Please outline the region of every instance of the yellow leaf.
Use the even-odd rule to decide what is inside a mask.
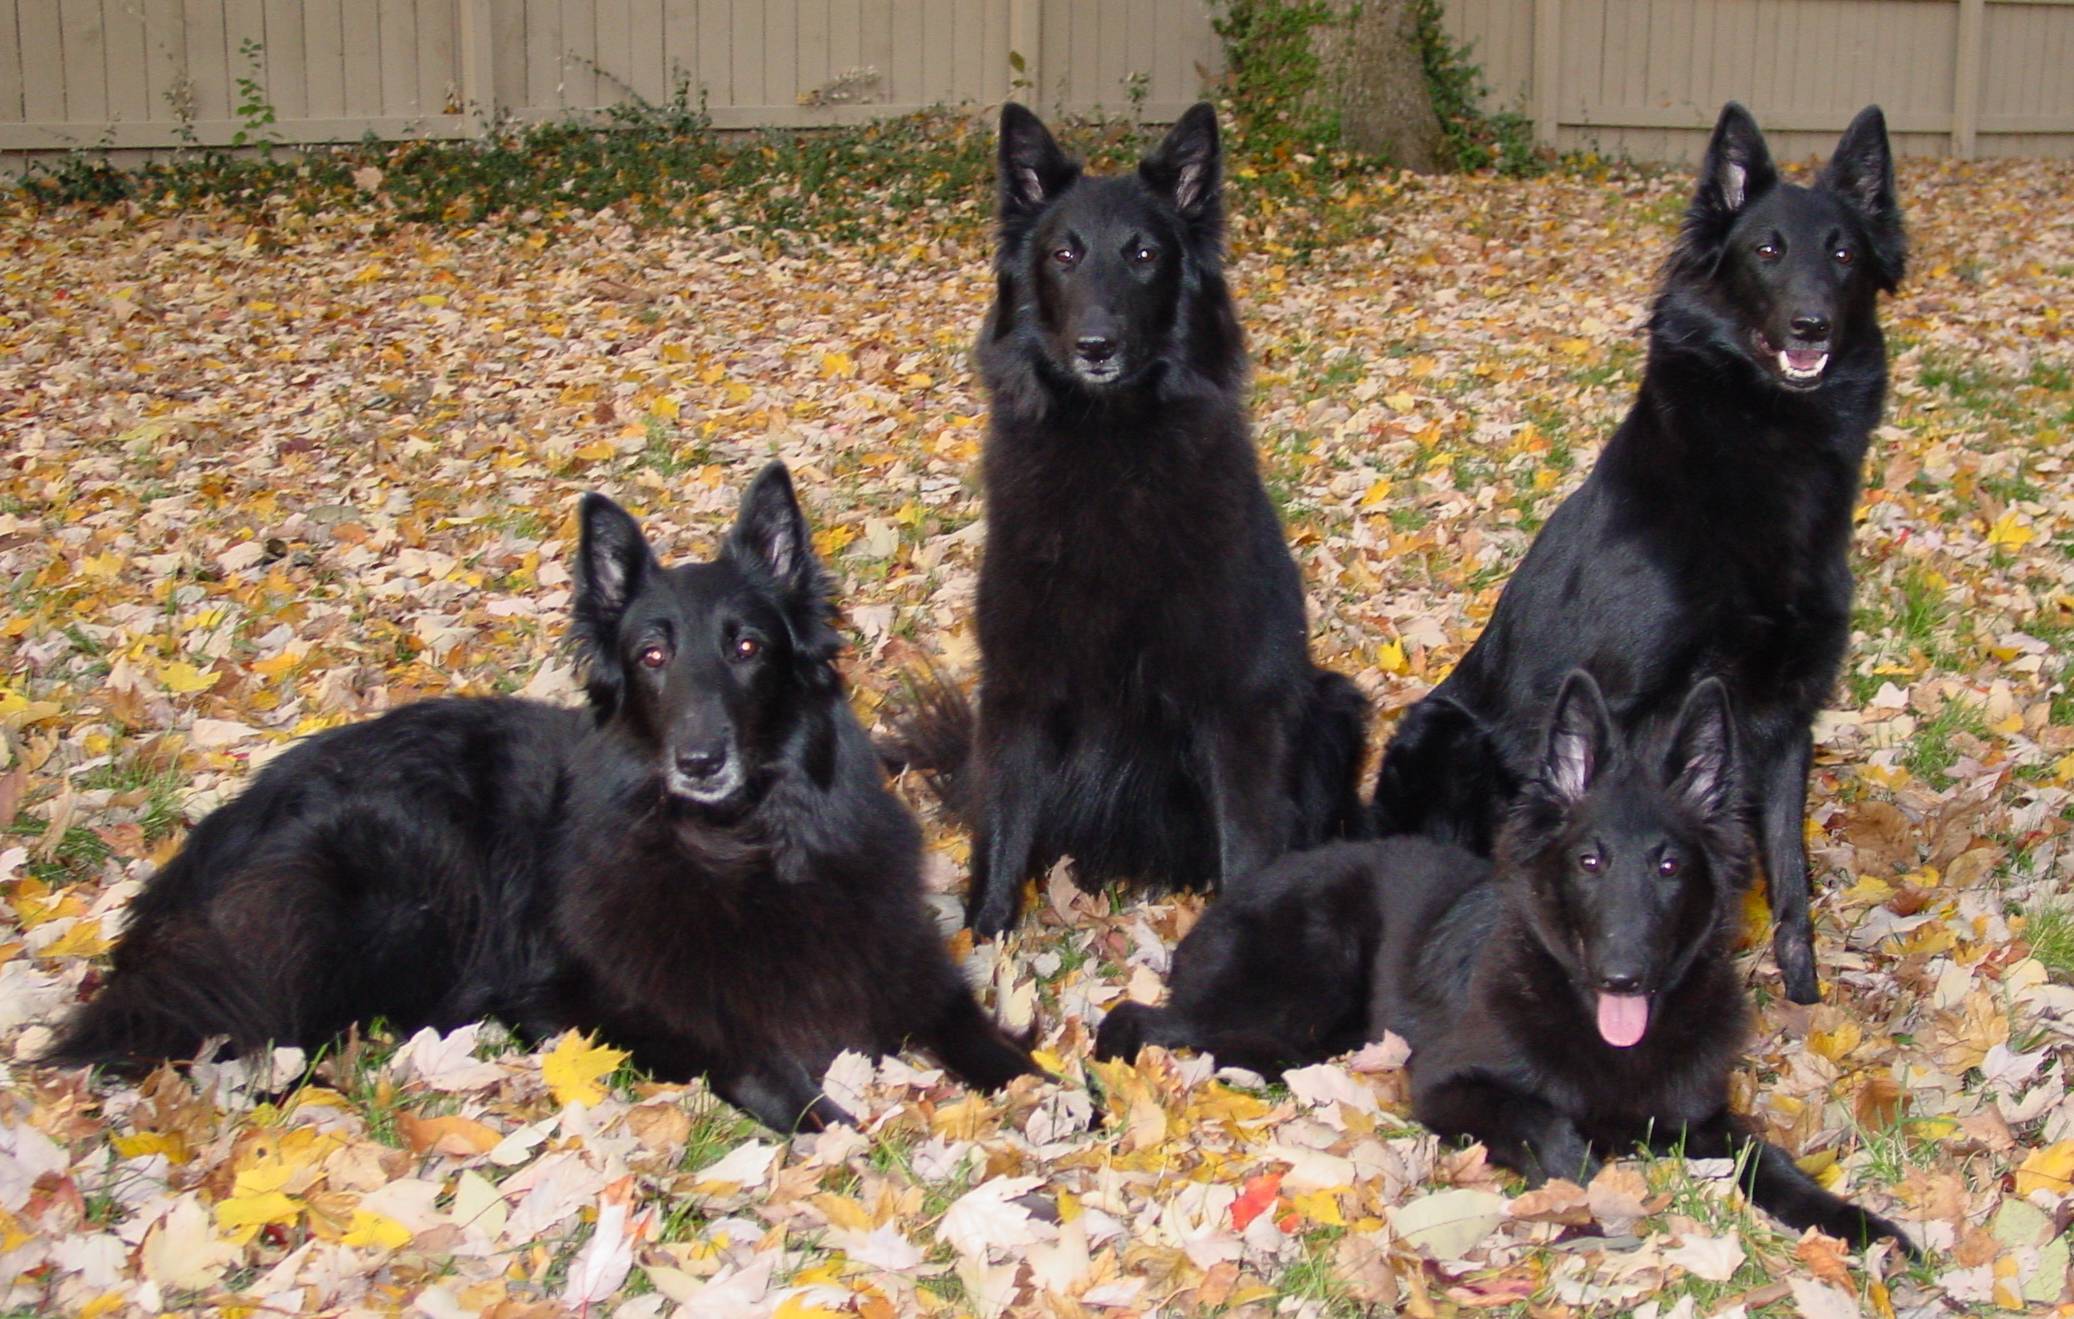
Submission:
[[[2018,549],[2030,543],[2035,537],[2034,530],[2020,521],[2013,511],[2005,514],[1993,524],[1988,533],[1988,543],[1995,547],[2010,550]]]
[[[846,352],[826,352],[821,356],[820,366],[821,374],[825,377],[843,379],[853,378],[857,373],[857,368],[852,358]]]
[[[218,1226],[228,1230],[263,1227],[272,1224],[293,1222],[303,1209],[302,1202],[278,1190],[252,1194],[234,1195],[218,1202],[214,1210]]]
[[[668,420],[677,419],[681,413],[681,406],[673,396],[663,396],[657,398],[651,406],[650,411],[653,416]]]
[[[601,461],[613,457],[617,451],[609,441],[597,440],[589,444],[577,447],[574,451],[574,456],[588,462]]]
[[[111,579],[119,573],[123,563],[122,557],[114,552],[108,552],[84,558],[79,562],[79,570],[82,576],[99,579]]]
[[[790,1296],[773,1311],[773,1319],[841,1319],[847,1313],[809,1302],[806,1298],[810,1293],[802,1292]]]
[[[828,525],[815,532],[812,539],[816,554],[823,559],[830,558],[855,539],[856,528],[846,525]]]
[[[1384,401],[1389,407],[1398,412],[1408,412],[1414,409],[1416,405],[1416,399],[1408,392],[1399,391],[1385,396]]]
[[[425,294],[416,296],[415,301],[421,305],[430,308],[440,308],[445,306],[448,300],[445,295],[437,294]]]
[[[1403,640],[1398,638],[1380,645],[1377,651],[1378,663],[1383,670],[1394,675],[1402,675],[1408,672],[1408,665]]]
[[[367,283],[381,278],[386,272],[386,268],[379,262],[371,262],[355,272],[351,278],[354,283]]]
[[[184,1138],[176,1132],[163,1132],[147,1131],[114,1136],[110,1143],[121,1158],[127,1159],[159,1154],[164,1154],[170,1163],[177,1165],[186,1163],[191,1155]]]
[[[1305,1218],[1315,1223],[1334,1226],[1344,1226],[1346,1222],[1339,1203],[1338,1194],[1331,1190],[1315,1190],[1311,1191],[1284,1194],[1290,1205]]]
[[[1560,342],[1558,346],[1562,352],[1573,357],[1581,357],[1589,353],[1591,349],[1590,341],[1579,338],[1571,338]]]
[[[81,918],[64,934],[43,948],[39,955],[50,958],[100,956],[109,949],[111,941],[103,937],[99,920]]]
[[[1841,1064],[1862,1042],[1862,1029],[1853,1021],[1845,1019],[1832,1031],[1811,1031],[1806,1042],[1810,1050],[1833,1062]]]
[[[2062,1196],[2074,1188],[2074,1140],[2063,1140],[2035,1151],[2025,1158],[2015,1174],[2015,1190],[2018,1197],[2027,1197],[2040,1189]]]
[[[339,1241],[346,1246],[372,1247],[384,1250],[396,1250],[410,1243],[413,1234],[397,1221],[377,1212],[355,1207],[348,1229]]]
[[[1364,493],[1361,500],[1361,507],[1373,507],[1385,501],[1393,490],[1393,482],[1388,478],[1377,478]]]
[[[172,661],[161,666],[159,672],[160,684],[175,694],[190,694],[206,690],[216,685],[222,675],[214,670],[203,670],[183,661]]]
[[[581,1103],[587,1106],[597,1104],[607,1093],[599,1080],[616,1069],[629,1055],[624,1051],[592,1043],[588,1035],[571,1031],[563,1034],[554,1048],[542,1062],[543,1076],[557,1104]]]
[[[831,1226],[840,1229],[869,1232],[875,1225],[869,1212],[856,1198],[831,1192],[824,1192],[811,1197],[809,1203],[821,1210]]]

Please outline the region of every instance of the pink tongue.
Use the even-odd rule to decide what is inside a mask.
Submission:
[[[1632,1047],[1643,1038],[1648,1022],[1648,999],[1646,995],[1622,995],[1601,992],[1597,1004],[1597,1024],[1602,1037],[1607,1043],[1620,1048]]]
[[[1826,356],[1826,352],[1815,350],[1787,350],[1786,357],[1794,370],[1808,370],[1819,364]]]

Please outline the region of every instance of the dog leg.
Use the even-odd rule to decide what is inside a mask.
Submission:
[[[1007,1035],[997,1021],[987,1015],[960,982],[947,998],[941,1012],[918,1042],[970,1086],[989,1091],[998,1090],[1021,1075],[1047,1075],[1025,1048]]]
[[[1019,722],[990,738],[982,774],[985,798],[973,853],[973,867],[966,905],[966,925],[980,938],[999,937],[1015,924],[1020,914],[1023,883],[1031,868],[1043,788],[1038,732]]]
[[[1227,889],[1270,862],[1290,835],[1293,806],[1284,789],[1289,748],[1285,729],[1278,722],[1261,720],[1255,711],[1214,724],[1197,745],[1217,832],[1219,867],[1215,886]]]
[[[789,1060],[775,1059],[770,1070],[740,1073],[724,1078],[716,1075],[710,1078],[715,1093],[780,1134],[796,1130],[818,1131],[837,1124],[857,1125],[853,1117],[825,1096],[801,1066]]]
[[[1472,1139],[1483,1143],[1493,1161],[1517,1170],[1530,1184],[1536,1187],[1551,1177],[1568,1178],[1581,1185],[1589,1182],[1601,1166],[1574,1120],[1538,1096],[1477,1075],[1457,1075],[1414,1093],[1414,1116],[1425,1125],[1446,1136]]]
[[[1786,749],[1768,759],[1759,767],[1761,799],[1759,825],[1769,900],[1775,923],[1774,947],[1788,999],[1808,1005],[1819,1001],[1810,911],[1810,884],[1804,837],[1807,785],[1812,756],[1812,735],[1802,730]]]
[[[1813,1226],[1860,1249],[1882,1238],[1894,1240],[1911,1258],[1920,1258],[1920,1251],[1902,1229],[1888,1220],[1830,1193],[1802,1171],[1785,1151],[1749,1132],[1727,1112],[1686,1130],[1682,1147],[1687,1158],[1740,1158],[1740,1182],[1753,1203],[1797,1231]],[[1677,1144],[1675,1134],[1651,1141],[1662,1152],[1671,1152]]]

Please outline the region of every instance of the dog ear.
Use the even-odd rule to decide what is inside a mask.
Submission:
[[[1027,219],[1076,181],[1081,167],[1061,150],[1053,137],[1036,115],[1017,102],[1004,104],[1000,122],[998,162],[1000,213],[1004,220]]]
[[[1192,221],[1217,218],[1221,207],[1221,148],[1215,110],[1208,102],[1198,102],[1182,115],[1156,150],[1139,163],[1140,178],[1155,191],[1169,198],[1182,215]]]
[[[639,524],[620,506],[601,493],[585,493],[580,504],[580,545],[575,571],[576,584],[574,604],[575,638],[586,664],[591,701],[602,715],[611,712],[618,690],[615,640],[620,620],[644,577],[658,566]]]
[[[1568,674],[1556,699],[1540,777],[1560,801],[1575,802],[1587,793],[1603,765],[1611,737],[1611,718],[1599,687],[1586,671],[1577,669]]]
[[[1728,691],[1718,678],[1708,678],[1694,687],[1685,700],[1677,717],[1664,770],[1672,792],[1706,815],[1717,816],[1735,807],[1735,733]]]
[[[600,636],[610,635],[645,574],[657,565],[647,541],[635,519],[607,496],[593,492],[584,495],[581,502],[581,544],[577,569],[576,608],[579,618]]]
[[[1869,106],[1859,112],[1843,134],[1832,157],[1820,174],[1820,183],[1840,196],[1865,221],[1882,289],[1895,292],[1904,273],[1904,245],[1894,182],[1894,164],[1883,114],[1878,106]]]
[[[1710,140],[1692,203],[1692,213],[1721,217],[1732,216],[1774,186],[1779,178],[1763,136],[1751,112],[1732,100],[1724,105]]]
[[[761,470],[744,495],[735,527],[730,534],[729,549],[735,556],[761,569],[789,595],[818,587],[818,565],[814,559],[809,532],[784,463],[774,460]]]

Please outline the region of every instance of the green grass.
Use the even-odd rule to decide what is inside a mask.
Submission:
[[[2029,912],[2024,934],[2033,954],[2053,977],[2063,982],[2074,981],[2074,910],[2064,905],[2055,904],[2036,907]]]
[[[1953,735],[1963,732],[1975,737],[1986,737],[1987,731],[1983,714],[1979,706],[1947,698],[1935,714],[1920,722],[1903,756],[1903,762],[1913,775],[1940,789],[1949,786],[1951,781],[1946,772],[1959,758],[1960,753],[1952,744]]]

